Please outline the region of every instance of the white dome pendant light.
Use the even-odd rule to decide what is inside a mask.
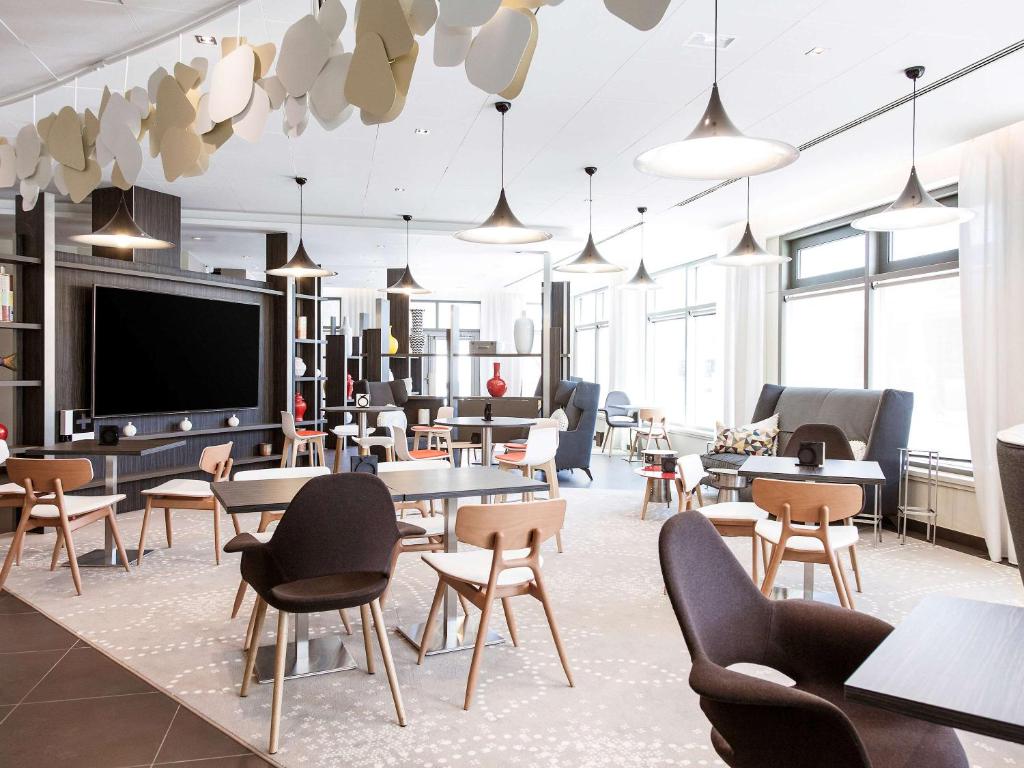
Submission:
[[[742,133],[731,121],[720,99],[717,80],[718,28],[718,4],[715,0],[714,23],[714,80],[708,105],[696,128],[683,140],[656,147],[640,154],[634,161],[635,167],[642,172],[665,177],[702,180],[739,178],[773,171],[793,163],[799,156],[799,150],[788,143],[771,139],[751,137]]]
[[[775,255],[762,248],[753,235],[750,224],[750,180],[748,176],[747,180],[747,218],[744,232],[736,246],[729,253],[714,259],[714,263],[721,266],[738,267],[749,267],[776,264],[782,264],[790,261],[790,257]]]
[[[636,272],[630,280],[621,286],[622,288],[632,290],[652,290],[660,287],[656,280],[652,277],[646,268],[644,262],[644,230],[645,226],[644,215],[648,209],[644,206],[637,207],[641,217],[640,226],[640,261]]]
[[[589,213],[589,231],[588,240],[584,248],[575,259],[570,262],[555,267],[556,271],[576,273],[606,273],[623,271],[624,268],[606,260],[597,248],[593,238],[592,229],[592,209],[593,205],[592,192],[592,180],[597,168],[590,166],[584,169],[589,179],[588,207]]]
[[[912,99],[912,161],[909,179],[899,197],[883,211],[858,218],[851,223],[852,227],[865,231],[894,231],[965,222],[973,217],[973,211],[945,205],[935,199],[922,185],[916,172],[916,92],[917,80],[924,75],[924,66],[914,66],[905,70],[905,75],[913,82]]]
[[[385,293],[394,294],[417,295],[430,293],[430,290],[420,286],[414,278],[411,272],[409,258],[409,226],[412,216],[407,213],[401,216],[405,223],[406,235],[406,263],[404,271],[400,277],[396,282],[385,289]]]
[[[507,200],[504,185],[504,149],[505,115],[511,107],[511,103],[507,101],[499,101],[494,105],[501,116],[501,189],[497,203],[492,213],[487,220],[477,227],[454,233],[456,238],[464,241],[483,244],[526,244],[544,241],[552,238],[552,234],[541,230],[529,228],[522,224],[512,211]]]

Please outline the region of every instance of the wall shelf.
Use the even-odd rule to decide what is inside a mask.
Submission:
[[[7,380],[3,381],[0,381],[0,387],[40,387],[42,383],[40,380]]]
[[[237,432],[259,431],[266,430],[279,430],[281,426],[279,423],[265,423],[267,424],[243,425],[236,427],[225,426],[216,428],[196,429],[185,432],[178,430],[155,433],[137,434],[136,438],[156,439],[173,438],[183,438],[187,437],[222,434]]]
[[[25,330],[42,330],[42,325],[38,323],[10,322],[0,322],[0,329]]]
[[[315,295],[295,293],[295,300],[323,301],[329,297],[323,297]]]
[[[328,377],[322,376],[303,376],[301,377],[295,377],[293,381],[300,382],[326,381]]]
[[[298,344],[321,345],[325,345],[327,341],[319,339],[311,339],[297,338],[293,341]]]
[[[0,256],[0,263],[36,264],[41,264],[42,262],[40,258],[36,257],[20,255],[21,254],[7,254]]]

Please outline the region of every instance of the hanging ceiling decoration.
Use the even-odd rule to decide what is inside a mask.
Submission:
[[[122,194],[118,209],[108,222],[90,234],[76,235],[70,236],[70,240],[87,245],[125,249],[165,249],[174,247],[174,243],[152,237],[138,226],[128,209]]]
[[[641,217],[640,226],[640,261],[636,272],[631,279],[621,287],[633,290],[650,290],[659,288],[660,286],[647,270],[644,263],[644,242],[645,226],[644,215],[648,209],[644,206],[637,207]]]
[[[771,139],[751,137],[744,134],[730,120],[719,95],[717,62],[718,46],[718,4],[715,0],[714,21],[714,79],[708,106],[696,127],[685,139],[654,148],[640,154],[634,161],[635,168],[643,172],[664,177],[694,179],[731,179],[773,171],[793,163],[799,156],[799,150],[788,143]]]
[[[300,238],[298,246],[293,256],[282,267],[266,270],[266,275],[300,278],[320,278],[333,276],[338,274],[315,263],[306,252],[303,241],[303,189],[308,179],[301,177],[295,177],[295,181],[299,188],[300,196]]]
[[[588,202],[589,230],[588,240],[584,248],[577,257],[570,262],[555,267],[555,271],[579,273],[603,273],[623,271],[624,268],[605,259],[594,242],[592,230],[592,210],[593,206],[592,187],[593,176],[596,172],[596,167],[586,167],[584,171],[588,174],[589,184]]]
[[[400,277],[396,282],[385,289],[385,293],[396,294],[414,295],[430,293],[430,290],[419,285],[412,275],[410,265],[409,226],[412,216],[405,213],[402,217],[405,222],[406,238],[406,263],[404,271]]]
[[[505,116],[512,104],[506,101],[499,101],[494,105],[501,116],[501,151],[500,156],[501,178],[501,189],[497,203],[491,215],[479,226],[472,229],[456,232],[454,237],[469,242],[488,244],[525,244],[539,242],[551,239],[552,234],[541,230],[529,228],[523,225],[512,211],[508,203],[504,186],[504,150]]]
[[[728,253],[714,259],[714,263],[722,266],[739,267],[747,267],[786,263],[790,261],[789,257],[773,254],[761,247],[752,233],[750,222],[750,180],[747,176],[747,216],[745,230],[736,246]]]
[[[866,231],[892,231],[966,222],[975,215],[970,210],[944,205],[933,197],[920,182],[916,169],[916,96],[917,80],[923,76],[925,69],[922,65],[907,68],[904,73],[912,82],[912,160],[909,179],[899,197],[883,211],[858,218],[851,223],[854,228]]]

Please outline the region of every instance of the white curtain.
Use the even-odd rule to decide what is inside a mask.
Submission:
[[[481,297],[480,339],[484,341],[496,341],[498,353],[516,353],[514,337],[514,324],[526,307],[528,297],[519,291],[486,291]],[[486,392],[485,383],[493,374],[493,362],[500,363],[501,377],[506,383],[508,396],[533,396],[536,381],[523,381],[523,367],[517,358],[482,358],[481,363],[481,393]],[[534,348],[533,352],[540,353],[540,349]]]
[[[976,216],[961,228],[960,261],[963,346],[968,419],[977,505],[990,558],[997,561],[1005,557],[1017,562],[1008,530],[996,459],[996,431],[1024,422],[1024,294],[1024,122],[980,137],[969,143],[962,157],[959,187],[959,206],[971,209]]]
[[[610,348],[610,389],[625,392],[633,403],[647,402],[652,393],[647,391],[648,379],[646,368],[646,294],[641,291],[612,287],[610,291],[611,310],[609,318]],[[608,393],[602,392],[602,402]]]
[[[370,323],[369,327],[377,327],[375,322],[376,300],[385,297],[379,290],[371,288],[326,288],[324,294],[331,296],[339,296],[341,300],[341,319],[347,318],[354,336],[358,337],[363,329],[359,325],[359,314],[364,313],[369,315]]]

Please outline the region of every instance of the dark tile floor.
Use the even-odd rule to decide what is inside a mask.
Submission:
[[[271,764],[11,594],[0,591],[0,767],[15,768],[74,765],[78,768],[126,768],[177,765],[187,768],[268,768]]]

